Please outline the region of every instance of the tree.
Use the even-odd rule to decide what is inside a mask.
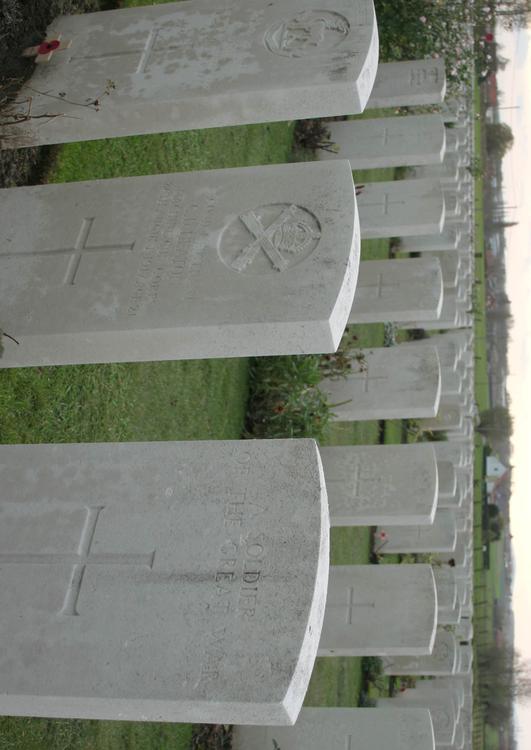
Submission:
[[[513,428],[513,420],[508,408],[501,406],[495,406],[480,413],[480,423],[476,429],[490,442],[493,440],[500,440],[505,441],[509,439],[512,434]]]
[[[492,645],[477,649],[478,665],[479,698],[485,713],[487,723],[495,727],[507,723],[511,718],[513,710],[513,703],[518,700],[531,698],[531,665],[523,660],[519,654],[511,646],[505,645],[501,646]]]
[[[529,15],[531,14],[531,0],[494,0],[493,6],[493,10],[496,16],[504,28],[510,30],[514,28],[524,28],[527,24]]]
[[[505,123],[494,123],[486,125],[486,146],[488,153],[497,158],[502,159],[505,154],[511,149],[514,143],[514,137],[511,128]]]

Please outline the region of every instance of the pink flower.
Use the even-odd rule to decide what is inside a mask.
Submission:
[[[379,535],[382,540],[386,539],[387,537],[387,533],[385,531],[381,531]]]
[[[425,24],[427,21],[427,17],[425,16],[420,16],[419,19],[421,23]]]

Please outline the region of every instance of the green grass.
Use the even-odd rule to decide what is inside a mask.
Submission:
[[[248,364],[246,359],[130,364],[94,365],[0,370],[0,440],[4,443],[78,442],[154,440],[237,439],[241,436],[247,401]]]
[[[215,439],[240,438],[247,404],[249,363],[244,359],[41,368],[0,371],[0,441],[5,442],[38,442]],[[59,149],[56,164],[47,178],[53,183],[287,162],[292,160],[293,123],[274,123],[171,133],[68,144]],[[0,750],[185,750],[190,747],[191,726],[115,722],[59,721],[2,718],[0,722]],[[331,658],[317,661],[306,700],[306,705],[358,706],[361,687],[361,659]],[[370,556],[370,528],[338,528],[331,531],[331,564],[367,564]],[[323,442],[330,444],[371,444],[381,441],[379,422],[333,423]],[[384,325],[355,326],[360,349],[384,345]],[[362,260],[389,258],[389,240],[363,241]],[[395,170],[367,170],[354,173],[355,183],[393,179]],[[386,424],[385,442],[399,442],[402,436],[400,422]],[[151,4],[145,0],[122,0],[121,8]]]
[[[187,750],[191,747],[192,731],[191,725],[145,724],[118,721],[114,722],[3,718],[0,722],[0,750],[115,750],[119,748],[125,750]]]

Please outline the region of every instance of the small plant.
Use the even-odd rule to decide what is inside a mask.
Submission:
[[[321,355],[320,367],[322,376],[334,379],[345,378],[351,371],[364,372],[368,369],[364,353],[359,349],[358,342],[358,337],[347,329],[336,353]]]
[[[330,419],[330,412],[325,396],[317,386],[321,380],[320,359],[318,355],[255,358],[251,368],[251,389],[247,418],[247,432],[252,438],[311,437],[318,439],[322,437]]]
[[[302,120],[297,122],[294,135],[296,145],[301,148],[313,151],[320,149],[333,153],[337,153],[337,147],[331,140],[330,130],[327,128],[324,120],[316,119],[311,119],[307,120]]]

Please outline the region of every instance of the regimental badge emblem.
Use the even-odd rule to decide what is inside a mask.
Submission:
[[[267,31],[264,38],[265,45],[272,53],[287,57],[303,57],[318,53],[337,46],[349,35],[350,29],[349,21],[341,14],[334,12],[322,10],[307,10],[301,12],[289,20],[276,22]]]
[[[321,236],[321,227],[316,217],[309,211],[293,204],[273,204],[243,213],[226,227],[220,239],[219,254],[224,263],[232,270],[240,273],[261,274],[272,272],[282,272],[297,264],[312,254],[319,243]]]

